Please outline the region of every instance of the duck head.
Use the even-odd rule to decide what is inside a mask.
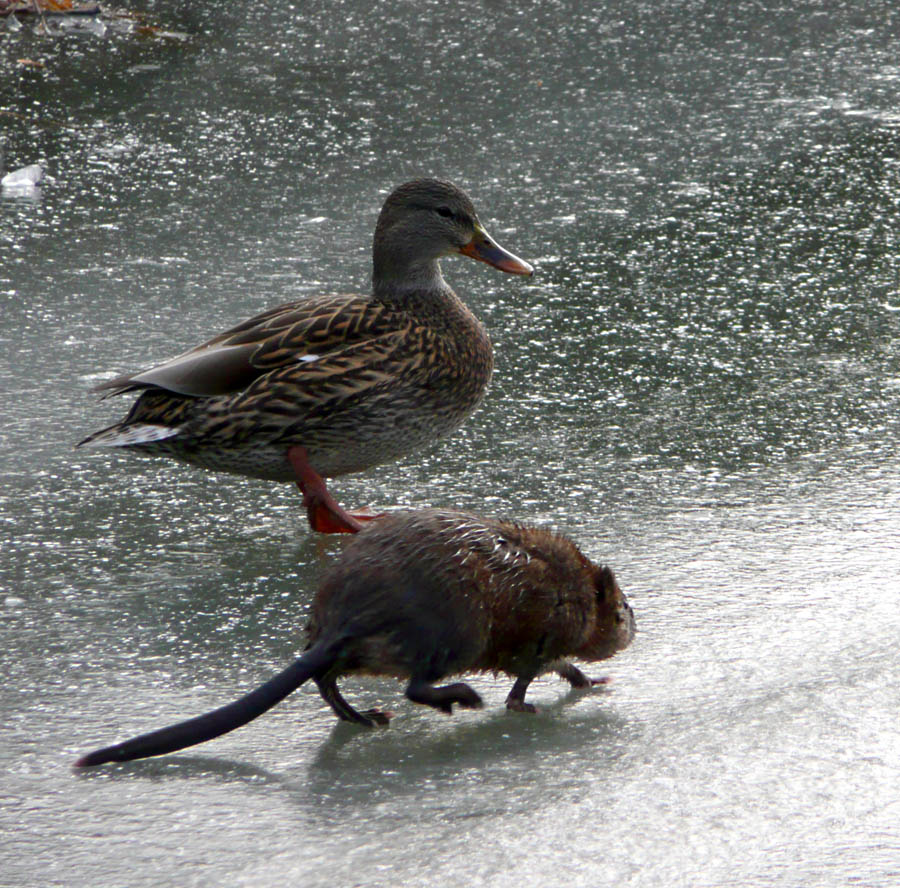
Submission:
[[[424,279],[441,280],[437,263],[440,258],[458,253],[486,263],[507,273],[531,276],[533,267],[497,244],[481,225],[471,201],[463,191],[450,183],[434,179],[418,179],[399,186],[388,197],[382,209],[376,228],[373,251],[375,284],[402,287],[406,284],[421,286]]]

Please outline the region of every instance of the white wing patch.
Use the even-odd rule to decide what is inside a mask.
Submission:
[[[297,361],[306,362],[311,363],[317,361],[322,356],[314,354],[305,354],[298,356]]]

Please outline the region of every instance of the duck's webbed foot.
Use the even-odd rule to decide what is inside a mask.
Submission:
[[[427,681],[412,679],[409,684],[406,691],[406,696],[414,702],[431,706],[450,715],[454,703],[466,708],[481,708],[483,704],[481,697],[467,684],[461,682],[439,687],[435,687]]]
[[[344,509],[329,492],[323,479],[310,466],[306,449],[299,445],[288,448],[287,457],[297,477],[296,483],[302,494],[310,526],[315,531],[323,533],[355,533],[361,530],[365,521],[375,519],[378,515],[363,513],[351,513]]]

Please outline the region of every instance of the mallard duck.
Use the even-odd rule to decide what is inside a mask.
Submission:
[[[395,459],[455,430],[481,401],[492,373],[492,347],[484,328],[443,279],[438,259],[458,252],[512,274],[532,275],[532,267],[498,245],[485,231],[468,196],[451,183],[422,178],[400,186],[389,195],[377,220],[373,251],[372,295],[323,295],[275,307],[158,366],[109,380],[94,388],[106,396],[141,391],[125,419],[82,440],[78,446],[106,446],[173,458],[201,467],[264,479],[298,483],[312,529],[322,532],[357,532],[368,515],[348,513],[330,494],[323,479],[362,470]]]

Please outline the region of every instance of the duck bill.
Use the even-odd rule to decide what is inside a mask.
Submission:
[[[459,249],[460,253],[469,257],[486,263],[498,269],[507,273],[529,276],[533,275],[534,269],[530,264],[520,259],[497,244],[487,233],[484,229],[478,226],[471,240]]]

